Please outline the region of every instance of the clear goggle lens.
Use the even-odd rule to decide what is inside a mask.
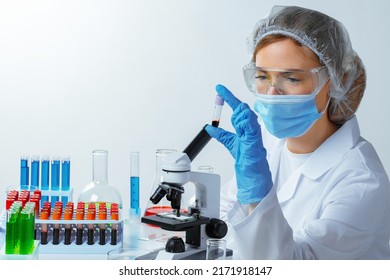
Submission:
[[[283,95],[296,95],[309,94],[320,91],[329,78],[326,67],[325,66],[311,69],[286,69],[264,68],[256,67],[253,62],[243,68],[245,81],[250,91],[254,93],[265,94],[269,94],[272,89],[278,94]]]

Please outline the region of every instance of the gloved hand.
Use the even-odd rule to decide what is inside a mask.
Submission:
[[[221,85],[217,85],[216,90],[219,94],[233,110],[233,114],[231,120],[233,127],[235,128],[236,134],[224,130],[224,129],[207,125],[205,128],[209,135],[217,140],[227,148],[235,160],[235,168],[238,191],[237,198],[241,204],[247,204],[259,202],[266,196],[273,185],[271,175],[266,157],[266,151],[263,145],[260,125],[257,120],[257,116],[249,107],[246,103],[243,103],[238,99],[225,87]]]

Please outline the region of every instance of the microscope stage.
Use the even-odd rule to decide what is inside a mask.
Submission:
[[[200,216],[195,218],[191,216],[183,214],[182,213],[180,217],[176,217],[173,213],[161,213],[157,215],[147,216],[141,217],[141,222],[158,226],[165,230],[174,231],[183,231],[200,225],[209,223],[210,219],[209,218]]]

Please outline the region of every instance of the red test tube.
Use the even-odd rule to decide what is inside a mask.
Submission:
[[[82,222],[78,222],[76,228],[76,245],[81,245],[83,242],[83,224]],[[84,205],[82,208],[78,208],[76,211],[76,220],[79,221],[83,221],[84,219]]]
[[[89,245],[93,245],[94,243],[94,224],[92,223],[88,223],[87,238],[87,244]],[[88,209],[87,216],[87,220],[91,221],[95,220],[96,212],[96,210],[92,208],[93,209]]]
[[[46,223],[41,223],[41,244],[44,245],[48,244],[48,224]],[[43,209],[40,213],[40,219],[43,220],[48,220],[49,218],[49,212],[47,209]]]
[[[101,245],[105,245],[106,243],[106,227],[105,223],[100,223],[99,226],[99,244]],[[104,205],[104,209],[103,207],[99,209],[98,218],[100,220],[107,220],[107,210]]]
[[[53,239],[52,244],[57,245],[59,244],[60,238],[60,225],[59,221],[61,218],[62,213],[59,208],[55,208],[53,211]]]
[[[111,240],[110,244],[113,245],[117,245],[118,227],[118,223],[114,223],[112,224],[111,233]],[[111,205],[111,219],[114,220],[119,220],[118,204],[114,203],[112,204]]]

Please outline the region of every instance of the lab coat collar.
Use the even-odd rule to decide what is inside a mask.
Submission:
[[[360,131],[357,120],[356,116],[354,116],[349,120],[342,126],[321,145],[313,153],[306,162],[303,166],[302,170],[302,174],[307,177],[313,180],[317,179],[326,172],[339,162],[340,159],[352,148],[356,145],[360,137]]]

